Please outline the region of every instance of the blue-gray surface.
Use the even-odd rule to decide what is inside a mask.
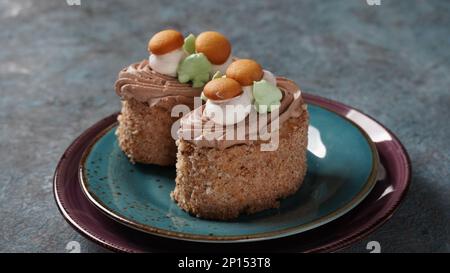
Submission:
[[[84,239],[67,224],[57,210],[52,194],[52,176],[58,159],[73,139],[94,122],[119,109],[119,100],[112,88],[117,72],[126,64],[146,57],[146,44],[152,33],[168,27],[175,27],[186,33],[214,29],[224,33],[231,39],[235,54],[242,57],[251,56],[276,73],[295,79],[305,91],[341,101],[369,113],[394,131],[405,145],[412,159],[413,171],[412,185],[405,201],[392,219],[376,232],[346,250],[350,252],[367,252],[366,243],[372,240],[379,241],[383,252],[450,252],[450,180],[450,125],[450,1],[395,1],[381,0],[381,6],[368,6],[365,0],[324,1],[224,1],[166,1],[80,1],[82,6],[68,6],[65,1],[0,0],[0,152],[0,252],[64,252],[67,242],[74,240],[81,242],[81,251],[100,252],[105,250]]]

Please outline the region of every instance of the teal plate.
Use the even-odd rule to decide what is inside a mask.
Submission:
[[[106,129],[98,135],[84,154],[80,163],[80,179],[83,191],[91,202],[108,216],[130,227],[159,236],[201,242],[235,242],[265,240],[296,234],[321,226],[348,212],[364,199],[376,183],[378,156],[375,146],[363,130],[348,119],[319,106],[309,104],[310,123],[308,145],[308,170],[303,185],[296,194],[281,201],[280,208],[267,210],[256,214],[240,217],[232,221],[213,221],[196,218],[183,211],[169,197],[175,185],[176,167],[163,167],[151,165],[131,164],[118,146],[115,134],[117,124]]]

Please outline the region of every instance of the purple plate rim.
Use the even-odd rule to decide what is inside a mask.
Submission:
[[[323,107],[340,115],[348,119],[345,115],[351,110],[356,111],[375,122],[389,134],[391,145],[398,146],[397,156],[403,159],[402,165],[403,182],[401,191],[393,201],[387,210],[373,222],[364,224],[353,232],[341,238],[339,237],[331,241],[304,251],[305,252],[332,252],[346,247],[353,243],[358,241],[370,234],[390,219],[404,198],[409,188],[411,177],[411,161],[405,148],[396,136],[388,129],[375,119],[359,110],[342,103],[311,94],[303,93],[303,96],[306,102],[310,102]],[[93,234],[92,227],[87,226],[79,219],[75,219],[72,214],[73,208],[67,207],[67,198],[62,191],[63,181],[63,173],[69,171],[64,165],[69,155],[73,154],[75,149],[80,145],[88,146],[85,139],[96,130],[98,131],[116,121],[117,112],[99,121],[90,127],[74,140],[64,153],[57,165],[54,176],[54,187],[53,185],[54,197],[58,208],[67,222],[80,233],[92,241],[106,248],[114,251],[129,252],[141,252],[131,247],[117,244],[98,235]],[[376,143],[378,149],[382,148],[384,142],[380,144]],[[78,169],[75,166],[75,173]],[[89,202],[87,199],[83,201]],[[73,182],[78,184],[78,181]],[[97,135],[98,132],[93,135]],[[87,142],[90,142],[88,138]],[[326,224],[325,227],[330,224]]]

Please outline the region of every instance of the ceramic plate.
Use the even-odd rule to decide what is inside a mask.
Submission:
[[[365,133],[354,123],[334,113],[319,106],[310,104],[308,108],[310,116],[308,155],[308,169],[304,183],[298,192],[289,198],[282,200],[280,208],[269,210],[249,216],[242,216],[232,221],[215,221],[196,218],[181,210],[169,196],[175,185],[175,167],[163,167],[152,165],[131,164],[118,146],[115,134],[116,125],[111,126],[99,134],[85,153],[80,164],[80,178],[84,192],[95,205],[110,217],[124,224],[142,231],[157,235],[186,240],[210,242],[229,242],[272,239],[299,233],[327,223],[346,213],[364,199],[375,184],[378,159],[375,146]]]
[[[351,120],[360,126],[369,136],[376,146],[380,157],[379,174],[376,184],[368,196],[358,205],[348,213],[329,223],[308,231],[296,235],[270,240],[232,244],[202,243],[168,239],[160,236],[156,236],[132,229],[108,217],[90,202],[82,192],[80,185],[78,168],[82,155],[95,137],[106,128],[117,121],[117,113],[99,121],[76,138],[63,154],[55,170],[54,183],[54,194],[56,203],[62,215],[73,228],[90,240],[110,250],[124,252],[165,252],[169,251],[184,252],[227,252],[231,253],[267,251],[272,252],[332,252],[346,247],[366,237],[390,219],[405,197],[410,184],[411,170],[410,160],[406,151],[395,135],[374,119],[351,107],[338,102],[312,95],[307,93],[302,93],[307,102],[322,106]]]

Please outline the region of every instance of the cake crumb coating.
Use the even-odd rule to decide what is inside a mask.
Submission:
[[[171,196],[182,209],[200,218],[220,220],[229,220],[237,217],[242,214],[250,214],[267,209],[279,207],[280,199],[293,195],[302,184],[307,168],[306,156],[307,146],[307,137],[309,117],[305,106],[302,114],[298,117],[292,117],[281,126],[279,134],[279,148],[274,151],[260,151],[261,143],[254,143],[250,145],[237,145],[222,150],[196,146],[185,140],[181,139],[177,141],[178,149],[176,165],[177,169],[176,186]]]

